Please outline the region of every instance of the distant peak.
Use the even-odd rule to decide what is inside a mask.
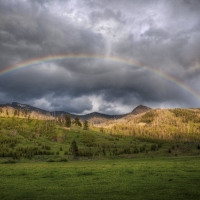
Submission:
[[[151,108],[143,105],[141,104],[137,106],[131,113],[136,115],[141,113],[146,112],[149,110],[151,110]]]
[[[19,107],[24,106],[26,105],[16,102],[12,102],[12,106],[21,106]]]
[[[141,104],[140,104],[134,109],[142,108],[146,108],[151,109],[151,108]]]

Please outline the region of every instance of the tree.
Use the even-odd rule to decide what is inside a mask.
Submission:
[[[83,124],[83,128],[84,130],[88,130],[89,126],[89,124],[87,120],[85,120]]]
[[[106,154],[104,146],[102,151],[104,156],[106,155]]]
[[[24,111],[25,118],[28,114],[28,108],[26,107]]]
[[[21,109],[19,108],[17,108],[17,114],[19,117]]]
[[[71,127],[71,118],[70,114],[67,114],[65,117],[65,123],[67,127]]]
[[[57,120],[60,125],[62,125],[62,122],[61,115],[58,115]]]
[[[102,132],[103,134],[104,131],[103,127],[100,127],[100,132]]]
[[[18,112],[16,108],[14,111],[14,116],[16,116]]]
[[[80,126],[81,128],[82,125],[80,121],[78,116],[76,116],[74,120],[74,122],[76,126]]]
[[[75,140],[73,140],[70,146],[69,150],[72,154],[74,157],[75,158],[78,156],[79,152],[77,144]]]

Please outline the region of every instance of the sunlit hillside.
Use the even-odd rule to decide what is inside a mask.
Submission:
[[[184,140],[200,140],[200,109],[153,109],[141,114],[136,115],[130,114],[120,119],[111,120],[101,124],[95,126],[104,128],[104,131],[110,134],[127,135],[137,137],[147,137],[163,139]]]
[[[46,115],[41,113],[37,111],[31,111],[31,113],[28,109],[24,108],[26,109],[20,109],[22,108],[15,109],[9,106],[5,106],[7,107],[0,107],[0,117],[10,117],[26,119],[31,119],[48,120],[52,120],[55,118],[50,115]]]

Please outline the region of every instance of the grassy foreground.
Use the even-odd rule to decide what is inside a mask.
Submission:
[[[200,157],[176,157],[172,158],[136,159],[124,159],[89,161],[77,161],[61,163],[34,163],[0,164],[0,200],[9,199],[79,199],[146,199],[161,199],[165,200],[172,199],[194,199],[192,200],[200,199]]]

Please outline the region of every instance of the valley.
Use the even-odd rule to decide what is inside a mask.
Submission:
[[[73,140],[77,143],[78,153],[77,159],[98,159],[124,157],[134,158],[141,157],[154,157],[193,156],[200,156],[200,109],[151,109],[145,106],[139,105],[130,113],[119,116],[108,116],[104,114],[95,113],[80,117],[76,116],[80,122],[76,125],[74,115],[70,119],[70,127],[67,128],[65,116],[61,115],[53,116],[46,111],[42,113],[35,110],[29,111],[26,106],[18,108],[14,108],[9,106],[0,107],[0,162],[26,162],[26,160],[39,161],[44,161],[73,160],[73,154],[70,150],[70,146]],[[88,122],[88,127],[84,128],[84,122]]]
[[[46,112],[42,112],[35,110],[29,110],[26,106],[15,108],[11,106],[0,106],[0,199],[97,199],[189,199],[199,199],[200,153],[200,109],[151,109],[144,106],[140,105],[131,112],[120,116],[108,116],[103,114],[95,113],[80,117],[80,116],[61,113],[57,115]]]

